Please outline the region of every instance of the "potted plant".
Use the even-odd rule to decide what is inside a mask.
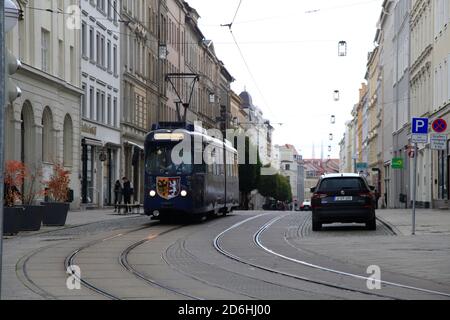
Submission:
[[[3,229],[3,233],[7,235],[15,235],[20,231],[21,215],[24,207],[16,206],[16,202],[20,200],[21,195],[19,189],[23,186],[25,168],[22,162],[18,161],[6,161],[5,165],[4,180],[4,210]]]
[[[24,176],[24,181],[22,197],[22,201],[24,209],[21,221],[21,231],[36,231],[40,230],[42,223],[44,211],[44,206],[40,205],[36,205],[36,201],[38,196],[42,194],[42,190],[38,189],[38,187],[41,183],[42,174],[42,170],[35,166],[33,170],[26,166],[25,165]]]
[[[64,226],[65,224],[70,205],[67,201],[68,201],[70,177],[69,179],[70,172],[64,169],[63,165],[56,163],[53,167],[53,173],[49,180],[46,183],[45,193],[46,197],[46,202],[41,202],[45,207],[43,222],[44,226]]]

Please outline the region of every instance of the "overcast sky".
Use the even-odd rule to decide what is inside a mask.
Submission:
[[[275,125],[274,141],[278,144],[292,143],[305,158],[311,158],[314,143],[316,157],[320,157],[321,142],[324,147],[324,158],[328,156],[328,145],[332,145],[331,157],[339,158],[339,142],[342,138],[345,128],[345,122],[351,119],[350,112],[358,100],[358,90],[366,72],[367,55],[374,47],[373,42],[375,35],[377,22],[381,12],[382,0],[243,0],[233,25],[232,30],[248,66],[249,72],[228,28],[219,25],[230,23],[235,14],[240,0],[188,0],[189,4],[197,10],[201,17],[199,25],[206,38],[214,42],[216,53],[236,80],[232,85],[232,89],[239,94],[246,88],[252,96],[254,104],[261,108],[265,117],[275,123],[283,123],[283,126]],[[338,58],[338,43],[342,39],[348,43],[348,56]],[[339,90],[341,99],[338,103],[333,100],[333,90]],[[336,115],[336,124],[331,126],[331,115]],[[334,133],[334,139],[330,144],[329,133]]]

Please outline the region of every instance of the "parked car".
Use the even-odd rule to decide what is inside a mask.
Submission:
[[[337,222],[344,223],[365,223],[368,230],[376,230],[375,202],[376,198],[374,193],[375,187],[369,186],[365,178],[357,174],[345,173],[339,174],[330,174],[322,176],[315,188],[310,188],[313,194],[311,203],[312,209],[312,225],[313,231],[320,231],[323,223],[333,223]]]
[[[300,211],[307,211],[311,210],[311,201],[304,201],[300,207]]]

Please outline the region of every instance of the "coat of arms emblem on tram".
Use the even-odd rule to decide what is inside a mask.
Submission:
[[[164,199],[169,200],[177,197],[180,193],[181,187],[180,182],[181,178],[174,178],[158,177],[156,182],[157,186],[157,192],[160,197]]]

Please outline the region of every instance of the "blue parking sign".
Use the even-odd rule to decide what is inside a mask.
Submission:
[[[428,118],[413,118],[412,121],[412,133],[415,134],[428,134],[429,120]]]

